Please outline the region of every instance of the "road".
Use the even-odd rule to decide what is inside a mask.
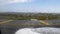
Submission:
[[[20,26],[21,24],[26,25],[31,25],[35,24],[39,25],[49,25],[48,22],[46,22],[42,20],[35,21],[27,20],[8,20],[0,22],[0,25],[4,27],[7,26],[5,27],[14,26]],[[41,24],[41,23],[42,23],[43,24]]]
[[[5,20],[7,21],[0,22],[0,25],[3,24],[13,21],[14,20]]]
[[[38,21],[30,20],[3,20],[5,21],[1,21],[0,24],[0,28],[2,32],[2,34],[15,34],[13,33],[16,32],[18,29],[26,27],[36,27],[36,26],[34,25],[39,25],[37,27],[43,25],[45,26],[46,25],[56,24],[60,24],[60,20],[36,20]],[[29,26],[29,25],[30,25],[31,26]],[[5,33],[3,33],[3,32],[4,32]]]

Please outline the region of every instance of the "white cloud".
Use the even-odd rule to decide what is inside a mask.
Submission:
[[[0,0],[0,5],[4,4],[15,3],[21,3],[32,2],[34,0]]]

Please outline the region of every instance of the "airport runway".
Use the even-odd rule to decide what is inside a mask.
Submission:
[[[54,24],[60,24],[60,20],[36,20],[38,21],[30,20],[3,20],[5,21],[0,21],[0,27],[2,34],[15,34],[13,33],[16,32],[18,29],[26,27],[28,28],[31,27],[36,27],[32,25],[36,24],[34,25],[40,25],[38,26],[45,25],[43,26],[48,25],[49,25],[53,23]],[[30,25],[30,26],[29,27],[29,25]],[[4,32],[5,33],[3,33],[3,32]]]

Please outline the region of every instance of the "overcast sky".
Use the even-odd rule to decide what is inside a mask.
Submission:
[[[0,0],[0,11],[4,11],[2,12],[7,11],[13,12],[11,11],[20,12],[37,12],[50,13],[60,13],[60,0]]]

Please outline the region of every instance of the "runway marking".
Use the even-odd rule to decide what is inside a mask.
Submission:
[[[7,21],[0,22],[0,24],[4,24],[12,21],[14,20],[5,20]]]
[[[42,20],[38,20],[43,24],[46,25],[51,25],[47,22]]]

